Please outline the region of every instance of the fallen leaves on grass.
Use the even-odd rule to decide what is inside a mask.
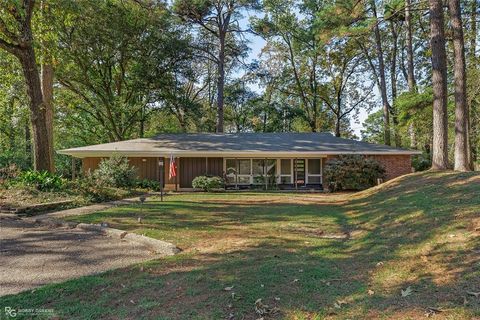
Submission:
[[[404,290],[401,290],[401,296],[404,297],[410,296],[412,294],[412,290],[410,286],[408,287]]]
[[[234,292],[232,292],[231,295],[231,297],[233,301],[237,301],[241,299],[241,296],[238,295]]]
[[[374,295],[375,292],[373,290],[369,289],[367,293],[369,294],[367,295],[371,295],[369,296]]]
[[[348,303],[344,300],[338,300],[334,303],[334,307],[338,309],[342,308],[342,306],[347,304]]]
[[[331,286],[332,282],[337,281],[341,281],[341,279],[329,279],[327,280],[319,280],[323,283],[328,286]]]
[[[430,317],[436,315],[438,313],[440,313],[444,311],[438,308],[432,307],[427,307],[425,314],[426,317]]]
[[[224,288],[224,291],[230,291],[235,287],[233,286],[228,286]]]
[[[276,313],[280,310],[276,307],[272,307],[272,308],[267,305],[262,303],[262,299],[260,298],[255,301],[255,312],[260,316],[271,315]]]

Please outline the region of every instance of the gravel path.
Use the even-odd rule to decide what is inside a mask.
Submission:
[[[50,283],[61,282],[69,279],[126,266],[143,261],[161,256],[151,252],[147,247],[133,242],[112,238],[95,232],[78,229],[70,229],[37,225],[33,222],[10,217],[0,217],[0,296],[9,294],[13,294]]]

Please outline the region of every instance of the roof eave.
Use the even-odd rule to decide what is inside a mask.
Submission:
[[[163,151],[143,151],[121,150],[76,150],[67,149],[57,151],[58,154],[68,155],[79,158],[96,157],[109,157],[113,155],[117,155],[135,157],[168,157],[172,154],[177,157],[268,157],[266,156],[275,157],[319,157],[331,155],[356,154],[371,155],[414,155],[421,154],[421,151],[413,150],[372,151],[286,151],[288,152],[280,151],[201,151]]]

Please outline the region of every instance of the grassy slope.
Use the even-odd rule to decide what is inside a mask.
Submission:
[[[118,208],[76,219],[90,222],[107,221],[118,227],[174,242],[186,251],[177,256],[145,263],[141,265],[44,287],[33,292],[0,298],[0,306],[35,307],[54,308],[61,318],[114,319],[118,318],[203,319],[221,319],[233,314],[236,319],[257,319],[253,303],[260,297],[265,304],[280,310],[265,318],[318,319],[331,318],[338,319],[357,318],[414,319],[423,318],[428,307],[443,309],[435,318],[468,319],[480,316],[480,299],[468,295],[467,291],[480,292],[480,174],[425,173],[405,177],[356,195],[326,196],[321,195],[249,194],[181,195],[169,197],[166,202],[149,201],[142,210],[138,206]],[[402,297],[400,291],[409,287],[413,290],[409,296]],[[351,239],[329,239],[332,235],[341,237],[348,232]],[[142,225],[135,222],[138,215],[144,216]],[[222,289],[228,286],[235,286],[231,292]]]

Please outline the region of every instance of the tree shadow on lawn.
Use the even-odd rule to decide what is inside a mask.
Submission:
[[[438,307],[459,308],[456,318],[469,318],[468,313],[480,312],[480,305],[472,300],[466,307],[455,293],[461,288],[471,288],[475,275],[474,271],[459,268],[456,281],[438,285],[427,278],[413,283],[398,283],[391,292],[376,291],[373,296],[368,295],[371,281],[371,274],[377,268],[371,252],[352,252],[348,241],[328,240],[319,240],[305,247],[304,241],[282,240],[274,237],[255,246],[222,254],[214,253],[195,255],[182,255],[162,260],[156,260],[135,267],[113,271],[101,276],[94,276],[90,279],[76,280],[43,288],[34,293],[26,293],[1,299],[0,305],[53,308],[62,316],[70,318],[91,318],[114,319],[119,317],[133,319],[196,319],[223,319],[234,313],[236,319],[256,319],[260,316],[254,310],[254,302],[260,298],[267,305],[278,308],[279,312],[265,316],[269,318],[320,317],[373,317],[410,315],[414,318],[424,314],[426,307]],[[399,291],[410,284],[415,292],[410,296],[402,298]],[[467,259],[472,258],[470,253],[465,253]],[[232,286],[231,290],[225,292],[224,288]]]
[[[164,233],[167,237],[170,232],[184,232],[188,233],[207,230],[221,232],[228,232],[237,229],[241,230],[259,228],[271,227],[273,232],[277,228],[281,229],[298,226],[313,226],[323,231],[334,231],[347,232],[348,221],[346,217],[341,214],[342,210],[340,206],[332,205],[324,206],[320,215],[317,204],[304,204],[276,203],[268,205],[262,204],[225,204],[217,205],[191,201],[172,201],[161,203],[147,203],[143,208],[139,206],[129,207],[121,207],[102,212],[72,218],[70,219],[78,222],[97,223],[107,221],[114,227],[129,231],[142,230],[153,230]],[[138,217],[142,217],[141,223],[138,222]]]
[[[469,319],[480,314],[479,299],[468,295],[467,291],[480,292],[480,238],[477,230],[471,228],[470,221],[478,215],[480,207],[479,199],[473,196],[478,189],[473,185],[466,188],[458,183],[458,175],[439,178],[427,175],[420,185],[414,179],[406,178],[401,184],[379,194],[353,200],[341,208],[334,206],[316,206],[317,212],[308,205],[308,214],[299,212],[298,205],[276,214],[259,212],[260,206],[243,216],[242,211],[229,208],[242,224],[289,221],[292,216],[297,218],[305,216],[304,222],[308,224],[316,223],[318,216],[328,216],[345,229],[362,231],[350,240],[331,240],[289,233],[279,230],[264,234],[244,248],[217,252],[192,252],[161,260],[156,260],[134,267],[110,272],[79,287],[75,280],[64,284],[39,289],[36,293],[27,293],[2,299],[2,305],[8,305],[56,308],[60,314],[72,318],[85,318],[81,305],[88,305],[92,317],[110,319],[121,317],[128,318],[218,319],[228,318],[231,313],[238,319],[257,319],[253,304],[260,298],[266,304],[279,310],[265,318],[375,318],[379,317],[416,319],[424,316],[426,309],[432,307],[445,310],[437,316],[458,319]],[[185,221],[173,222],[170,228],[203,227],[213,223],[204,220],[189,222],[185,215]],[[408,287],[412,289],[411,295],[402,297],[400,292]],[[164,221],[178,218],[175,214],[167,212]],[[225,292],[225,286],[233,289]]]

